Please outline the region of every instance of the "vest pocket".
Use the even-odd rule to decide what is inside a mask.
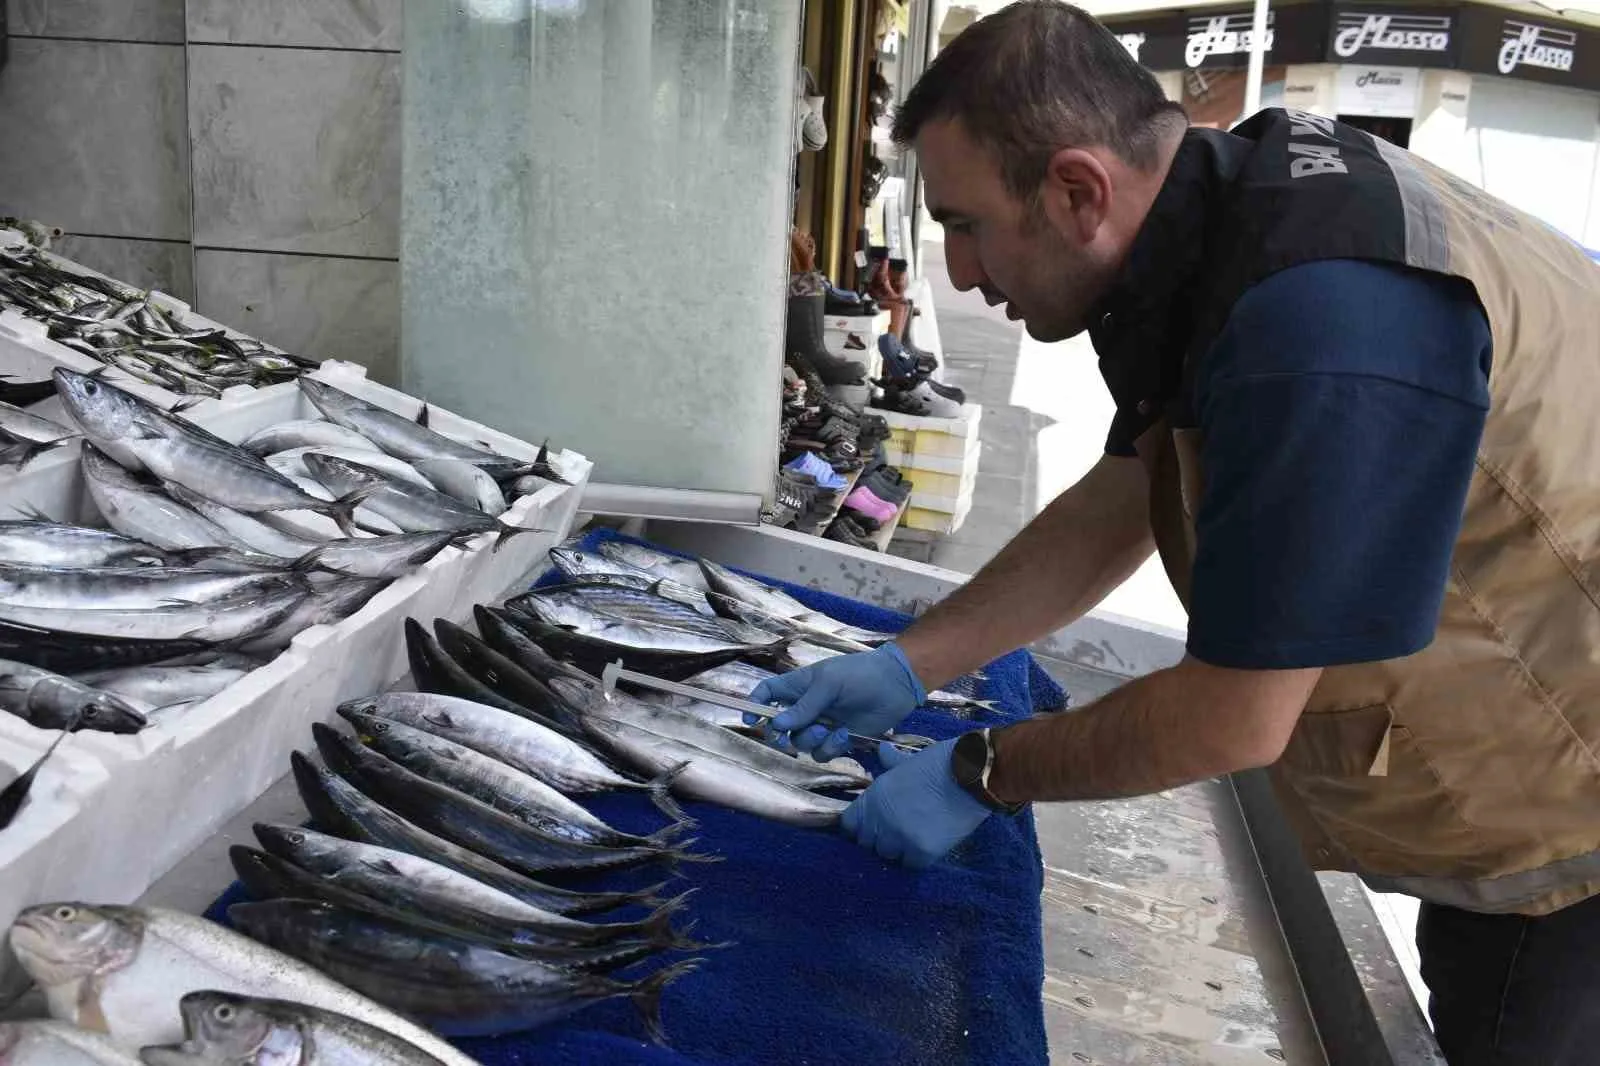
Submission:
[[[1307,712],[1303,714],[1282,757],[1284,768],[1292,773],[1343,777],[1386,776],[1388,772],[1390,737],[1394,727],[1392,711],[1386,703],[1344,710]]]

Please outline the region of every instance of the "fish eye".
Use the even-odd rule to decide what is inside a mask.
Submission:
[[[98,393],[99,387],[97,383],[91,379],[85,381],[84,390],[88,395],[94,395]]]
[[[69,905],[62,905],[55,909],[52,916],[58,921],[67,922],[74,920],[77,916],[77,909]]]
[[[304,843],[306,839],[305,834],[297,831],[293,831],[286,834],[286,839],[292,844],[298,845]]]
[[[92,705],[84,707],[81,713],[83,718],[88,719],[95,718],[99,713],[99,707]]]
[[[224,1023],[228,1023],[235,1019],[236,1011],[232,1004],[220,1003],[213,1007],[212,1014],[215,1020]]]

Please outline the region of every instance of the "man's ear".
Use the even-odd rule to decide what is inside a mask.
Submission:
[[[1113,196],[1113,184],[1109,171],[1094,153],[1080,148],[1062,148],[1050,158],[1039,192],[1040,207],[1045,216],[1060,233],[1073,235],[1081,245],[1091,243],[1110,212]]]

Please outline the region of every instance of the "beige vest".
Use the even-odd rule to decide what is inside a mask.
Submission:
[[[1270,770],[1279,798],[1316,868],[1356,871],[1376,887],[1477,911],[1543,914],[1600,892],[1600,269],[1566,238],[1404,152],[1383,148],[1406,202],[1408,265],[1465,278],[1475,286],[1492,330],[1491,407],[1452,560],[1451,573],[1433,644],[1409,658],[1326,669],[1280,761]],[[1160,423],[1141,438],[1137,447],[1152,476],[1152,523],[1165,567],[1187,603],[1194,545],[1193,514],[1204,485],[1195,430],[1173,431]]]

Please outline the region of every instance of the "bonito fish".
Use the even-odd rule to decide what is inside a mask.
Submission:
[[[144,1066],[442,1066],[440,1059],[381,1028],[344,1015],[285,1000],[254,998],[213,991],[197,991],[184,996],[179,1004],[185,1032],[183,1043],[149,1046],[140,1051]]]
[[[10,944],[24,967],[43,990],[54,1018],[107,1033],[125,1047],[176,1042],[184,1035],[178,1000],[189,992],[209,989],[258,996],[287,998],[356,1018],[412,1043],[449,1066],[472,1066],[473,1061],[425,1030],[334,981],[317,970],[204,919],[168,910],[59,902],[30,907],[22,912],[10,931]]]
[[[13,1022],[0,1022],[0,1062],[8,1066],[140,1066],[139,1058],[125,1050],[105,1036],[58,1021],[46,1020],[30,1020]]]
[[[147,720],[139,711],[115,694],[99,690],[75,680],[23,663],[0,659],[0,708],[25,719],[38,728],[69,730],[87,729],[115,733],[136,733],[145,727]]]

